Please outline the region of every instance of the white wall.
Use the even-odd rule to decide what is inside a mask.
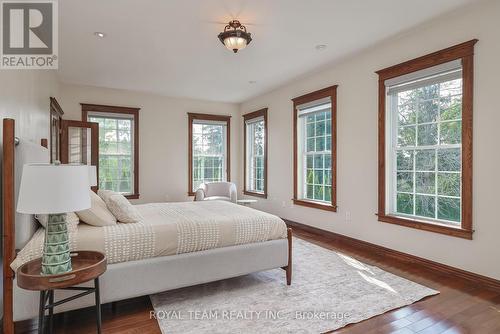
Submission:
[[[58,84],[54,71],[36,70],[3,70],[0,74],[0,119],[7,118],[11,118],[15,119],[15,135],[23,140],[30,141],[39,144],[42,138],[49,138],[50,110],[50,96],[57,96]],[[0,307],[3,301],[3,288],[0,292]],[[0,149],[2,142],[2,127],[0,124]],[[0,205],[0,217],[2,209]],[[0,309],[0,314],[3,310],[4,309]]]
[[[481,3],[433,21],[419,28],[353,56],[307,77],[301,78],[281,88],[243,103],[240,109],[241,114],[265,107],[269,107],[269,199],[259,200],[258,207],[283,217],[319,228],[332,231],[446,264],[495,278],[500,280],[500,222],[498,210],[500,195],[500,156],[498,152],[500,115],[498,104],[500,69],[500,46],[498,34],[500,30],[500,0]],[[378,78],[374,71],[469,40],[477,37],[475,61],[474,130],[474,210],[473,215],[475,232],[472,241],[437,234],[379,222],[376,218],[378,192],[377,185],[377,159],[378,111],[377,106]],[[292,144],[292,98],[334,84],[338,84],[338,152],[337,191],[339,211],[335,213],[292,205],[290,200],[293,195]],[[351,212],[351,221],[346,221],[346,212]],[[240,160],[243,153],[240,148]]]
[[[131,91],[75,85],[61,84],[60,96],[59,101],[65,113],[64,118],[68,119],[81,120],[81,110],[80,103],[86,103],[136,107],[142,108],[139,112],[139,185],[140,199],[134,203],[170,201],[180,201],[193,200],[187,196],[188,186],[188,112],[221,114],[233,116],[231,123],[231,178],[237,181],[239,172],[238,151],[239,146],[236,123],[239,116],[238,105],[234,104],[210,102],[190,99],[172,98],[163,96]]]

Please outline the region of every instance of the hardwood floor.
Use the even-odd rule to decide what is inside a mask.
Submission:
[[[388,333],[409,334],[413,333],[426,334],[443,333],[447,334],[468,333],[486,334],[491,333],[500,333],[500,292],[478,286],[466,280],[430,270],[419,264],[401,262],[379,255],[370,253],[365,250],[336,241],[321,235],[294,227],[294,235],[329,249],[335,250],[354,257],[368,264],[377,266],[385,270],[440,291],[439,295],[430,297],[408,306],[394,310],[359,323],[346,326],[334,333],[371,334]],[[149,316],[152,306],[148,297],[142,297],[116,303],[115,309],[110,303],[103,306],[103,333],[155,334],[160,332],[157,322]],[[93,309],[84,309],[56,316],[54,332],[75,334],[86,333],[96,333]],[[36,321],[25,321],[16,324],[16,333],[36,333],[37,328]]]

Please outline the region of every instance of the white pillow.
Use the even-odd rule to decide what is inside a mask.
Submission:
[[[91,202],[91,207],[92,208],[76,212],[80,220],[90,225],[101,227],[104,226],[115,225],[117,221],[113,214],[109,211],[107,207],[105,202],[96,194],[90,190]]]
[[[67,225],[68,224],[77,224],[79,223],[79,219],[77,215],[73,212],[68,212],[66,218]],[[48,214],[39,214],[35,215],[36,220],[42,225],[45,229],[48,223]]]
[[[103,190],[99,189],[97,193],[100,198],[108,205],[109,199],[111,196],[120,194],[120,193],[110,190]]]
[[[108,208],[114,215],[119,222],[126,223],[135,223],[139,222],[142,218],[138,211],[123,195],[119,194],[115,194],[108,198]]]

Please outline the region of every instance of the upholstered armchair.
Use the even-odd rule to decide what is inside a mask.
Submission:
[[[217,200],[221,200],[230,201],[236,204],[237,198],[237,189],[235,184],[231,182],[211,182],[209,183],[204,183],[200,185],[195,194],[195,201]]]

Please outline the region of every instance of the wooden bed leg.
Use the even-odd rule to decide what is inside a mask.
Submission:
[[[286,272],[286,279],[287,285],[291,285],[292,275],[292,228],[288,228],[287,230],[288,248],[288,265],[284,267],[282,267]]]

